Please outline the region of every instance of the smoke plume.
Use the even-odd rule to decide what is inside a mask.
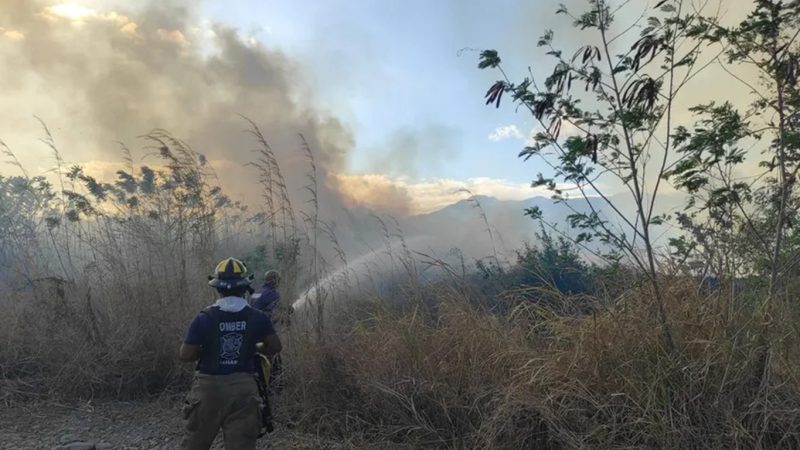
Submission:
[[[130,11],[101,11],[71,4],[54,4],[37,0],[1,0],[0,5],[0,79],[3,120],[0,135],[28,167],[41,170],[51,169],[52,163],[41,157],[48,153],[33,137],[42,136],[35,114],[50,127],[63,154],[72,161],[82,162],[99,169],[121,159],[117,141],[123,141],[134,150],[142,146],[136,137],[156,128],[166,128],[208,158],[226,189],[248,200],[256,200],[258,189],[244,164],[252,160],[253,138],[241,131],[248,126],[239,114],[254,119],[275,150],[293,194],[301,192],[308,166],[297,135],[302,132],[314,151],[320,171],[321,194],[330,202],[336,198],[323,191],[327,174],[340,170],[353,141],[349,131],[337,119],[315,111],[313,98],[307,92],[299,69],[282,52],[267,48],[226,25],[200,21],[190,1],[143,2]],[[133,152],[143,158],[146,152]]]

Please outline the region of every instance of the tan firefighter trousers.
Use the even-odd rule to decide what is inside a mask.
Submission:
[[[182,450],[209,450],[220,428],[222,428],[226,450],[254,450],[261,427],[261,402],[253,374],[235,373],[228,375],[213,375],[197,374],[187,397],[182,411],[186,426],[186,432],[181,445]]]

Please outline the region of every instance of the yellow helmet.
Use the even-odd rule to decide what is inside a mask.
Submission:
[[[253,275],[247,273],[247,268],[243,262],[235,258],[230,257],[220,262],[215,266],[214,274],[209,276],[209,285],[216,288],[231,289],[250,286],[253,279]]]

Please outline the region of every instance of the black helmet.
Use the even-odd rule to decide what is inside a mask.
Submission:
[[[232,289],[250,286],[253,279],[253,275],[247,273],[247,269],[243,261],[230,257],[217,264],[213,275],[210,275],[208,284],[213,287],[224,289]]]

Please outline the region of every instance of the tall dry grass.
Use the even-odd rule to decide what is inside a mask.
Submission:
[[[191,368],[178,362],[176,352],[190,318],[214,299],[204,277],[217,258],[260,248],[258,264],[276,266],[283,272],[285,301],[305,295],[310,301],[281,332],[285,342],[286,388],[275,403],[278,424],[346,442],[389,442],[416,448],[800,448],[800,393],[797,306],[776,303],[768,313],[752,306],[746,295],[731,296],[723,290],[706,296],[688,279],[664,276],[662,283],[677,349],[664,351],[654,303],[630,271],[622,278],[599,280],[595,295],[567,296],[546,283],[537,287],[499,286],[497,299],[487,300],[468,272],[463,256],[455,255],[456,269],[442,257],[412,249],[397,222],[376,218],[386,247],[356,265],[339,243],[335,226],[319,217],[315,169],[309,173],[312,212],[295,212],[276,157],[256,125],[250,122],[258,160],[253,164],[262,185],[264,210],[250,216],[223,195],[202,156],[160,129],[146,137],[163,163],[155,168],[135,167],[130,152],[123,153],[130,166],[110,185],[65,164],[51,135],[47,135],[59,165],[57,188],[36,177],[0,178],[0,221],[7,232],[0,235],[0,283],[5,294],[0,303],[0,400],[6,404],[33,399],[115,398],[130,399],[181,391],[191,377]],[[326,262],[319,245],[332,245],[335,265]],[[482,209],[479,218],[491,229]],[[422,279],[434,270],[439,277]]]
[[[420,447],[517,449],[524,448],[800,448],[800,383],[798,365],[797,308],[786,304],[770,324],[758,320],[758,312],[743,310],[731,321],[726,316],[727,305],[713,297],[701,297],[690,284],[672,281],[667,295],[676,333],[677,351],[672,357],[663,348],[652,301],[634,291],[621,303],[581,317],[564,317],[559,311],[527,301],[513,304],[509,316],[498,316],[477,308],[468,290],[439,287],[436,318],[429,320],[415,311],[396,314],[371,305],[351,319],[340,318],[341,333],[330,335],[325,346],[300,345],[290,350],[292,384],[279,409],[302,428],[333,436],[358,435]],[[765,378],[760,367],[768,353],[771,376]],[[766,334],[770,352],[762,345]]]
[[[144,135],[147,155],[157,159],[153,165],[135,165],[130,152],[123,147],[124,166],[113,181],[95,179],[79,166],[66,163],[52,135],[45,128],[46,140],[58,164],[50,178],[30,176],[20,164],[22,176],[0,177],[0,249],[0,306],[4,312],[0,320],[0,400],[8,403],[30,398],[64,398],[104,396],[131,398],[154,395],[184,386],[192,370],[176,360],[176,352],[191,318],[217,297],[204,281],[217,260],[233,254],[245,258],[260,244],[268,255],[262,263],[284,271],[285,295],[294,295],[302,250],[286,188],[270,148],[253,123],[253,133],[270,176],[261,180],[272,201],[259,214],[248,214],[244,207],[225,196],[204,156],[162,129]],[[4,148],[5,155],[13,157],[12,149]]]

